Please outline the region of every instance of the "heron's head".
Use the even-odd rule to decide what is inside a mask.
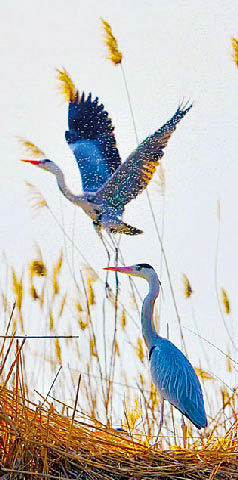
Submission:
[[[128,275],[140,277],[145,279],[148,280],[153,276],[157,276],[152,266],[148,264],[146,264],[140,263],[142,264],[131,265],[133,266],[117,267],[108,267],[103,269],[106,270],[115,271],[120,273],[124,273]]]
[[[45,170],[49,171],[54,174],[56,174],[59,169],[59,167],[52,161],[48,159],[38,160],[26,160],[24,159],[20,161],[22,161],[28,163],[29,163]]]

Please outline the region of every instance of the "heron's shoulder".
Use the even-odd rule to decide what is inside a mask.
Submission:
[[[163,356],[168,357],[171,359],[169,360],[181,359],[179,360],[185,359],[188,361],[182,351],[177,348],[171,341],[163,337],[159,337],[157,341],[150,350],[151,354],[149,355],[152,356],[152,352],[151,351],[153,347],[154,353],[158,356]]]

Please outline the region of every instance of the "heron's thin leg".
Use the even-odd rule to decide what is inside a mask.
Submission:
[[[162,396],[161,401],[161,413],[159,426],[157,436],[155,441],[155,445],[158,442],[159,436],[161,432],[162,427],[164,419],[164,399]]]
[[[117,244],[115,239],[111,233],[108,233],[108,235],[112,243],[113,248],[116,249],[117,248]]]
[[[119,258],[119,253],[120,255],[120,261],[123,262],[123,258],[121,252],[119,248],[119,245],[120,239],[122,235],[120,235],[120,237],[117,243],[117,240],[116,242],[115,236],[114,236],[110,233],[108,233],[110,239],[112,243],[112,245],[115,250],[115,253],[117,249],[118,251],[118,260]]]
[[[187,440],[187,427],[184,420],[184,416],[182,414],[182,423],[181,421],[182,425],[183,440],[183,444],[184,448],[186,448]]]
[[[116,298],[118,298],[118,285],[119,287],[118,280],[118,274],[119,273],[115,272],[116,276],[115,274],[116,290]],[[118,267],[118,249],[116,246],[115,251],[115,266]]]
[[[101,231],[100,226],[96,224],[94,224],[95,231],[96,231],[99,237],[103,244],[107,254],[108,258],[107,268],[110,264],[110,253],[104,240]],[[106,297],[108,297],[108,287],[109,289],[108,278],[109,273],[107,270],[106,277],[105,285],[106,291]]]

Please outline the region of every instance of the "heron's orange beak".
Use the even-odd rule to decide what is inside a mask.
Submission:
[[[30,163],[34,165],[39,165],[41,162],[40,161],[32,160],[21,159],[22,162]]]
[[[105,267],[107,268],[103,268],[103,270],[115,271],[118,272],[127,273],[131,273],[132,270],[131,267]]]

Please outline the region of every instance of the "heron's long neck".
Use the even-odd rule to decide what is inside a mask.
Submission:
[[[150,349],[157,342],[154,342],[158,339],[158,335],[155,329],[153,318],[153,313],[154,305],[155,301],[159,294],[160,284],[157,276],[153,271],[153,275],[149,279],[149,293],[145,298],[143,302],[141,315],[142,329],[142,333],[148,348]]]
[[[55,173],[57,181],[59,188],[65,197],[70,201],[76,204],[80,204],[79,205],[83,202],[83,196],[73,194],[67,186],[65,182],[65,179],[63,173],[58,166],[56,173]]]

